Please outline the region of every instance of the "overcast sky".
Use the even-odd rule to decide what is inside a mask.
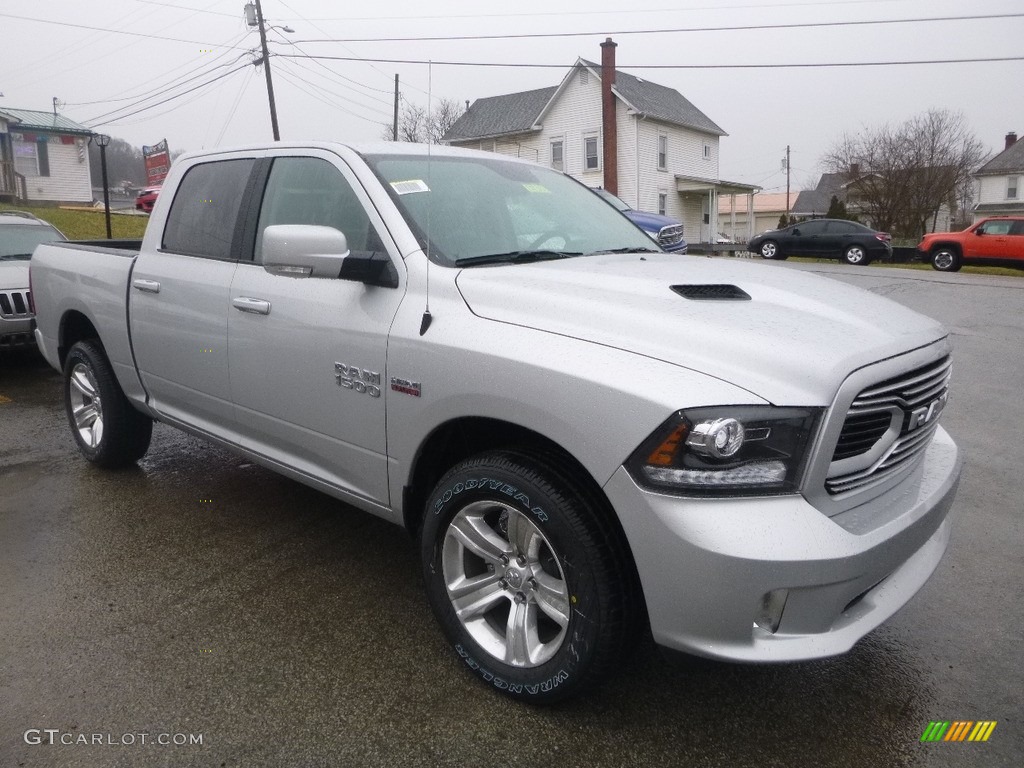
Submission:
[[[1021,0],[827,0],[796,2],[740,0],[631,0],[637,8],[627,11],[623,0],[554,0],[495,5],[476,2],[392,0],[386,3],[343,3],[324,0],[261,0],[268,24],[294,28],[294,34],[271,31],[272,67],[282,139],[378,140],[391,117],[395,73],[404,99],[426,106],[427,94],[460,101],[558,84],[578,56],[600,62],[600,42],[609,34],[616,40],[618,68],[678,90],[722,128],[721,179],[756,184],[768,191],[784,191],[786,178],[780,162],[790,144],[793,189],[815,186],[823,153],[845,133],[906,119],[934,107],[962,111],[977,137],[993,151],[1002,150],[1006,132],[1024,133],[1024,61],[877,66],[779,68],[783,64],[824,64],[1024,57],[1024,17],[922,22],[937,17],[1024,14]],[[51,110],[56,96],[66,117],[141,146],[166,138],[172,150],[224,146],[272,139],[264,73],[251,64],[259,36],[243,22],[243,0],[48,0],[46,4],[0,3],[0,107]],[[411,38],[522,35],[517,39],[356,41],[361,38]],[[748,29],[760,25],[831,24],[857,21],[854,25]],[[554,68],[484,67],[490,64],[554,64]],[[369,61],[365,59],[433,60],[434,65]],[[193,88],[197,89],[143,112],[139,109]],[[313,59],[305,56],[353,57],[356,61]],[[908,23],[865,24],[882,20],[916,20]],[[477,66],[454,66],[445,62],[471,62]],[[759,65],[752,68],[725,68],[721,65]],[[117,108],[134,115],[108,115]]]

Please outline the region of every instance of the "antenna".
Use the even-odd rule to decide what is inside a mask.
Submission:
[[[429,279],[430,267],[431,219],[432,197],[427,197],[426,252],[427,261],[426,270],[426,293],[425,310],[422,317],[419,335],[423,336],[432,323],[432,317],[429,307],[429,299],[430,283]],[[432,189],[431,184],[431,151],[432,143],[430,134],[432,90],[432,60],[428,60],[428,80],[427,127],[427,184],[428,190]]]

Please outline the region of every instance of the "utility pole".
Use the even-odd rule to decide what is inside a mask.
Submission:
[[[790,212],[790,145],[787,145],[786,152],[785,166],[787,175],[786,192],[786,215],[788,221]]]
[[[395,78],[394,105],[393,120],[393,139],[396,143],[398,140],[399,98],[399,74],[395,73]]]
[[[260,36],[264,69],[266,79],[273,136],[274,141],[280,141],[280,137],[272,79],[264,18],[262,12],[260,0],[255,0],[256,16]]]

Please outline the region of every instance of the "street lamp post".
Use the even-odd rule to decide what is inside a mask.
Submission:
[[[105,151],[110,141],[111,136],[104,134],[99,134],[95,137],[100,148],[101,169],[104,201],[106,232],[106,236],[108,240],[112,238],[108,183],[107,167]]]

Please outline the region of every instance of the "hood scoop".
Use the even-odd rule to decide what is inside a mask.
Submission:
[[[729,284],[687,284],[685,285],[672,285],[670,289],[683,297],[690,300],[736,300],[747,301],[751,300],[751,296],[737,286]]]

